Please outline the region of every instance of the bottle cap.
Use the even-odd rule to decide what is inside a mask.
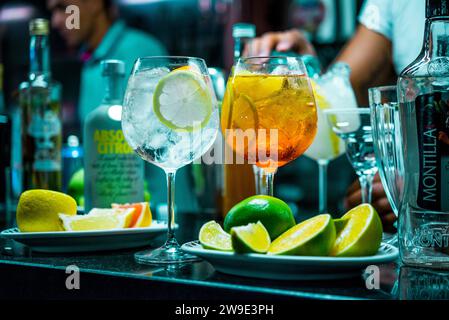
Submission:
[[[254,38],[256,35],[256,27],[254,24],[244,23],[236,23],[238,24],[234,24],[232,30],[232,34],[233,38]]]
[[[123,61],[119,60],[104,60],[101,62],[102,72],[102,76],[108,76],[115,75],[124,76],[125,74],[125,65]]]
[[[49,22],[48,20],[39,18],[40,19],[35,19],[30,21],[29,26],[29,31],[31,35],[40,35],[45,36],[49,34]]]
[[[79,138],[75,135],[69,135],[67,141],[67,145],[70,147],[79,147],[80,143],[79,142]]]
[[[426,5],[426,18],[438,17],[443,16],[449,16],[449,0],[427,0]]]

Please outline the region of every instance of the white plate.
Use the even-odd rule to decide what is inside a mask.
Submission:
[[[398,257],[399,253],[397,248],[384,242],[376,255],[364,257],[347,257],[343,258],[331,257],[299,256],[277,256],[261,254],[236,254],[232,252],[227,252],[204,249],[198,241],[192,241],[183,245],[182,249],[187,252],[198,256],[211,263],[217,271],[228,274],[241,276],[267,279],[286,280],[320,280],[350,278],[361,275],[361,271],[370,265],[377,265],[395,261]]]
[[[167,232],[167,222],[153,221],[151,227],[141,228],[120,229],[108,230],[86,231],[37,232],[20,232],[17,228],[7,229],[0,233],[0,237],[7,239],[14,240],[28,246],[34,251],[39,252],[58,253],[86,252],[125,249],[144,246],[149,244],[152,239]]]

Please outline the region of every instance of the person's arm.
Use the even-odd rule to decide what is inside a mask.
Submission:
[[[396,76],[393,65],[392,52],[392,45],[389,39],[384,36],[361,25],[360,25],[353,37],[340,53],[336,60],[345,62],[351,67],[351,83],[354,89],[359,105],[368,106],[368,88],[377,86],[394,83]]]
[[[336,59],[338,61],[345,61],[351,68],[351,82],[357,97],[359,104],[365,106],[368,104],[367,93],[367,89],[374,86],[383,85],[394,82],[395,76],[392,57],[392,45],[389,39],[379,33],[371,30],[360,24],[355,34]],[[309,54],[316,55],[314,47],[306,38],[303,33],[294,29],[283,32],[271,32],[253,40],[244,50],[244,55],[249,56],[268,56],[274,50],[282,52],[289,51],[293,51],[299,54]]]

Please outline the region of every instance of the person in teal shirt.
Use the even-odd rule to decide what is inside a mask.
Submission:
[[[52,14],[51,20],[53,28],[59,32],[70,48],[81,48],[81,58],[83,62],[79,97],[78,114],[82,125],[88,113],[101,104],[105,89],[101,74],[100,61],[107,59],[118,59],[125,63],[126,71],[129,76],[135,60],[139,57],[167,55],[166,50],[160,42],[150,35],[128,27],[123,21],[114,19],[114,7],[111,0],[47,0],[47,6]],[[72,5],[79,7],[79,28],[69,29],[66,22],[72,20],[70,13],[66,13],[66,8]]]
[[[136,59],[140,57],[167,55],[167,51],[160,42],[150,35],[140,31],[127,27],[123,21],[114,19],[114,7],[111,0],[47,0],[47,6],[52,14],[51,21],[52,27],[60,33],[69,48],[81,49],[81,57],[83,61],[78,108],[78,113],[82,126],[88,113],[100,105],[104,96],[105,88],[101,73],[101,61],[107,59],[117,59],[125,62],[126,71],[129,76]],[[185,166],[177,175],[177,190],[185,190],[177,195],[177,209],[181,211],[198,212],[198,205],[192,190],[189,168]],[[166,199],[165,176],[162,170],[151,165],[147,164],[145,170],[153,204],[163,204]],[[70,17],[70,13],[66,13],[66,9],[71,5],[79,7],[80,28],[69,30],[66,23]]]

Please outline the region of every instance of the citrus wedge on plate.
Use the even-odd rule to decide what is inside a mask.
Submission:
[[[191,132],[198,128],[202,128],[207,125],[211,116],[213,109],[213,100],[209,88],[201,74],[191,70],[176,69],[160,79],[155,89],[153,97],[153,109],[155,114],[162,123],[169,128],[176,131],[184,131]]]
[[[236,253],[266,253],[270,246],[271,240],[268,232],[262,223],[259,221],[256,223],[251,223],[245,226],[233,227],[231,230],[232,245]]]
[[[343,257],[346,256],[350,257],[359,256],[367,256],[376,254],[378,251],[381,243],[382,235],[382,224],[379,216],[375,209],[369,204],[362,204],[348,211],[341,219],[347,220],[344,226],[338,234],[330,255]]]
[[[199,234],[199,240],[201,244],[204,248],[209,249],[224,251],[233,251],[231,240],[231,236],[223,230],[217,222],[213,221],[209,221],[201,227]]]
[[[230,232],[233,227],[241,226],[260,221],[268,232],[272,241],[280,235],[292,227],[296,224],[293,214],[288,204],[280,199],[274,197],[263,195],[255,195],[257,196],[252,196],[236,204],[227,214],[224,221],[224,230]]]
[[[277,255],[291,255],[314,256],[327,256],[332,248],[336,236],[335,227],[332,219],[329,214],[322,214],[307,220],[289,229],[273,241],[268,251],[268,254]]]
[[[75,215],[75,216],[63,214],[58,214],[63,226],[66,231],[82,231],[101,230],[120,229],[129,228],[135,211],[134,207],[127,209],[93,209],[86,215]]]
[[[117,208],[124,209],[133,208],[135,209],[130,226],[130,228],[136,228],[149,227],[152,222],[152,214],[148,202],[139,202],[141,203],[123,204],[112,204],[112,208]]]

